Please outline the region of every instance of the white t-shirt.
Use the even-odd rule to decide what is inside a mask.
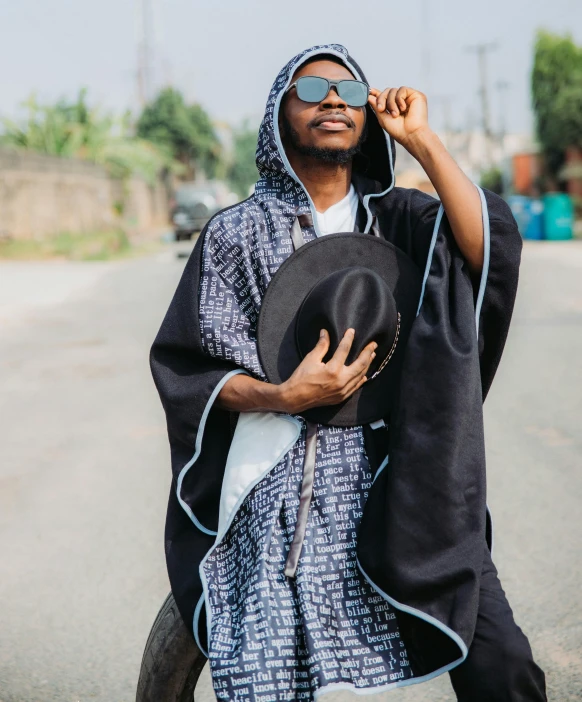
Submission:
[[[355,228],[356,218],[358,206],[358,197],[352,183],[348,193],[344,198],[327,209],[324,213],[316,212],[318,226],[322,235],[341,232],[353,232]]]

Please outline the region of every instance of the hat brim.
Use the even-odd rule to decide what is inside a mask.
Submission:
[[[400,372],[405,353],[406,342],[416,314],[422,283],[421,272],[413,261],[400,249],[384,239],[367,234],[350,232],[325,235],[305,244],[295,251],[280,267],[266,289],[258,320],[257,343],[260,362],[269,382],[279,384],[285,382],[293,373],[302,360],[295,341],[295,321],[303,300],[315,284],[330,273],[353,266],[365,266],[380,275],[391,290],[401,317],[399,339],[392,358],[381,372],[340,404],[316,407],[299,413],[308,420],[331,426],[354,426],[369,423],[388,416],[399,386]]]

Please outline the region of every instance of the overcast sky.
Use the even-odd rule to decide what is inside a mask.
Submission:
[[[530,130],[529,83],[535,29],[542,27],[558,33],[572,32],[576,41],[582,45],[582,0],[490,0],[478,3],[465,0],[325,0],[299,0],[280,2],[273,0],[147,0],[154,5],[157,83],[170,82],[184,91],[189,99],[201,102],[215,119],[238,125],[246,116],[259,121],[271,83],[281,66],[298,51],[317,43],[337,42],[345,45],[376,87],[408,85],[428,93],[430,118],[435,129],[443,126],[442,96],[450,96],[452,126],[464,126],[479,118],[477,58],[464,47],[483,42],[497,42],[498,48],[488,56],[492,125],[498,128],[501,109],[510,132]],[[73,98],[82,85],[88,88],[90,102],[112,109],[137,108],[137,51],[140,0],[0,0],[0,114],[14,116],[18,105],[34,90],[41,99],[52,100],[62,96]],[[502,104],[495,86],[500,79],[510,84]]]

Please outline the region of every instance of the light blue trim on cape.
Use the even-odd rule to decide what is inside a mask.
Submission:
[[[423,301],[426,285],[429,274],[437,238],[439,231],[441,221],[444,214],[444,206],[441,204],[438,210],[434,225],[425,268],[422,284],[419,302],[416,315],[417,317],[420,312],[421,306]]]
[[[489,516],[490,521],[491,533],[491,543],[490,552],[491,556],[493,555],[494,543],[494,531],[493,520],[492,516],[491,511],[488,505],[486,503],[486,510]]]
[[[459,648],[462,654],[460,658],[424,676],[404,680],[401,684],[412,684],[429,680],[438,676],[450,670],[463,662],[466,658],[468,654],[468,648],[458,634],[435,618],[417,609],[399,602],[390,596],[374,583],[363,568],[358,558],[356,557],[357,564],[360,571],[372,588],[395,608],[419,618],[434,626],[452,639]]]
[[[379,476],[380,474],[388,464],[389,462],[389,453],[384,459],[377,470],[372,481],[372,486],[376,480]]]
[[[204,650],[201,644],[199,636],[199,623],[200,613],[203,605],[205,601],[205,596],[203,591],[200,597],[195,609],[193,621],[193,632],[196,644],[205,657],[208,658],[208,652]]]
[[[482,216],[484,235],[484,260],[478,295],[475,310],[476,330],[477,340],[479,336],[479,319],[486,286],[490,262],[490,225],[488,209],[484,193],[481,187],[475,184],[479,193],[481,201]],[[491,531],[491,544],[490,553],[493,554],[494,539],[493,520],[489,507],[486,503],[486,510],[489,516]]]
[[[236,369],[227,373],[219,382],[214,389],[204,409],[196,437],[195,442],[195,452],[192,458],[182,469],[179,473],[176,490],[177,498],[181,506],[197,528],[205,534],[215,536],[217,532],[204,527],[194,514],[191,508],[181,497],[181,489],[183,481],[188,471],[197,460],[201,452],[202,442],[205,427],[209,412],[218,394],[227,381],[234,375],[243,373],[249,375],[248,372],[242,369]]]
[[[475,315],[477,338],[479,333],[479,317],[485,292],[490,262],[490,225],[488,209],[484,194],[482,188],[476,184],[474,184],[478,191],[480,196],[484,238],[484,258],[478,294],[475,306]],[[443,215],[445,211],[442,203],[438,209],[426,263],[418,306],[416,316],[420,313],[421,306],[423,301],[426,285],[429,274],[435,247]]]
[[[476,303],[476,309],[475,313],[477,337],[479,333],[479,318],[485,291],[490,262],[490,226],[488,208],[482,188],[475,184],[480,195],[484,236],[484,259],[482,272],[478,296]]]

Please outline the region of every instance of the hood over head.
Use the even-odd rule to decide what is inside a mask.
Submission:
[[[278,124],[279,111],[282,98],[291,82],[294,73],[300,65],[317,55],[330,54],[338,57],[357,79],[368,82],[359,66],[349,54],[346,48],[339,44],[327,44],[312,47],[298,54],[285,65],[276,78],[269,94],[263,119],[259,131],[256,155],[256,164],[262,181],[284,180],[283,187],[286,192],[295,185],[301,189],[300,201],[306,198],[312,209],[313,204],[302,184],[289,163],[280,136]],[[367,210],[369,198],[384,195],[394,187],[395,144],[393,140],[381,127],[372,108],[366,104],[367,136],[358,155],[353,159],[353,172],[371,179],[376,182],[375,193],[365,196],[364,201]],[[265,182],[264,187],[270,189]]]

